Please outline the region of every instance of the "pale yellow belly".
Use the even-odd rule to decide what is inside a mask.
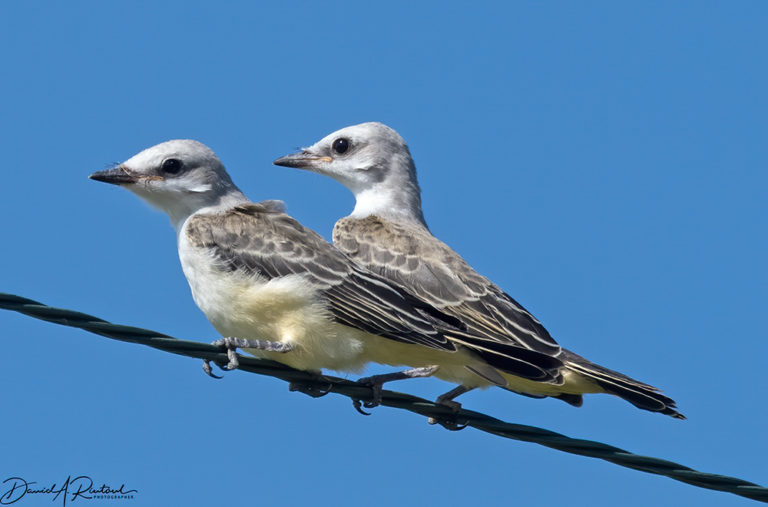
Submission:
[[[493,384],[488,378],[502,378],[514,389],[535,394],[556,394],[560,392],[585,392],[569,377],[566,387],[529,381],[497,372],[466,349],[450,352],[400,342],[372,334],[334,322],[319,292],[314,285],[297,274],[269,280],[254,276],[247,277],[215,270],[212,260],[196,251],[182,255],[182,264],[195,301],[222,336],[275,341],[292,344],[295,348],[287,354],[246,349],[252,355],[277,361],[298,369],[316,371],[326,369],[344,372],[360,373],[369,362],[395,366],[416,367],[439,365],[434,377],[471,387],[485,387]],[[468,368],[485,373],[480,376]]]

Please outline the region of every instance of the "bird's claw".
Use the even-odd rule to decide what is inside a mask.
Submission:
[[[358,398],[352,398],[353,406],[358,413],[368,416],[372,414],[363,410],[362,407],[369,409],[371,409],[381,405],[382,395],[382,391],[384,382],[375,378],[376,377],[366,377],[358,379],[356,383],[370,388],[372,392],[370,401],[363,401]]]
[[[250,348],[267,351],[283,353],[290,352],[294,347],[289,343],[252,339],[245,339],[234,337],[225,337],[212,342],[212,346],[224,348],[227,351],[228,363],[224,365],[216,363],[222,370],[227,371],[235,370],[239,368],[239,357],[237,353],[237,348]],[[210,376],[214,378],[222,378],[212,374],[212,372],[209,360],[204,360],[203,370]]]
[[[437,424],[441,425],[446,429],[450,431],[459,431],[465,429],[468,425],[468,421],[461,421],[461,422],[451,419],[438,418],[430,417],[427,422],[432,425]]]
[[[374,408],[381,405],[383,385],[385,381],[378,379],[375,377],[366,377],[358,379],[356,383],[371,388],[371,400],[363,402],[362,403],[365,408]]]
[[[332,391],[333,386],[330,382],[327,389],[319,389],[315,386],[293,382],[289,383],[289,391],[294,392],[300,392],[314,398],[318,398],[326,395]]]
[[[239,368],[239,360],[236,348],[244,346],[244,340],[230,337],[226,337],[221,339],[215,340],[212,344],[213,346],[222,347],[227,351],[228,363],[226,366],[220,366],[223,370],[228,371],[234,370]]]
[[[381,405],[382,399],[382,392],[384,383],[396,380],[401,380],[409,378],[428,377],[438,370],[440,366],[434,365],[430,365],[392,373],[375,375],[358,379],[355,383],[371,388],[371,400],[363,402],[359,399],[353,398],[353,407],[360,413],[364,415],[370,415],[370,413],[363,411],[362,407],[370,409]]]
[[[203,359],[203,365],[202,367],[205,374],[212,378],[217,379],[221,379],[224,377],[216,375],[212,372],[211,361],[207,359]]]
[[[352,399],[353,405],[353,406],[358,413],[365,416],[369,416],[372,414],[369,412],[367,412],[362,409],[363,404],[360,399],[354,398]],[[369,402],[366,402],[366,408],[368,408],[367,403]]]
[[[429,417],[428,424],[433,425],[438,424],[451,431],[458,431],[467,427],[468,423],[466,420],[458,420],[454,417],[460,411],[462,407],[461,403],[445,398],[442,396],[437,399],[435,403],[449,408],[453,412],[453,416],[443,417]]]
[[[214,360],[213,362],[223,371],[231,371],[239,368],[239,360],[236,350],[241,344],[236,342],[239,339],[231,338],[222,338],[214,341],[210,344],[216,347],[223,347],[227,352],[228,362],[226,365],[220,362]],[[213,373],[210,359],[204,359],[202,368],[205,374],[215,379],[221,379],[224,378]]]

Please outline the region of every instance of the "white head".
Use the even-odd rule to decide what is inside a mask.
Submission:
[[[156,145],[141,152],[114,168],[93,173],[90,178],[99,181],[119,185],[131,191],[153,206],[167,213],[177,230],[188,216],[204,208],[230,207],[247,200],[232,181],[221,162],[208,147],[194,140],[173,140]]]
[[[282,157],[273,162],[277,165],[304,169],[328,176],[340,182],[352,191],[356,198],[356,206],[351,216],[360,218],[370,215],[375,215],[398,221],[406,221],[426,226],[421,209],[421,199],[415,166],[406,143],[398,133],[386,125],[374,121],[344,128],[329,135],[298,153]]]

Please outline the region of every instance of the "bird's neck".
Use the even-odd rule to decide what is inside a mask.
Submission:
[[[175,200],[171,205],[164,207],[168,216],[178,235],[181,230],[186,220],[191,216],[198,213],[217,213],[226,211],[236,206],[250,202],[246,196],[238,189],[234,188],[223,194],[214,196],[201,194],[190,194],[185,200]]]
[[[350,216],[354,218],[363,218],[373,215],[398,223],[403,223],[427,227],[421,207],[421,200],[418,188],[394,188],[386,186],[380,186],[355,192],[356,203],[353,211]]]

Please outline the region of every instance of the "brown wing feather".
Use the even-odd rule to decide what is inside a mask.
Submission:
[[[430,234],[425,228],[409,227],[383,220],[374,215],[362,219],[346,218],[337,221],[333,235],[334,243],[339,249],[370,270],[396,282],[422,299],[431,303],[442,311],[459,319],[466,324],[468,331],[491,342],[506,343],[556,357],[562,349],[538,321],[521,305],[489,280],[476,272],[453,250]]]
[[[275,207],[268,204],[247,204],[222,214],[196,215],[186,224],[187,238],[197,247],[209,249],[220,262],[222,269],[251,275],[258,274],[269,279],[297,273],[308,278],[325,296],[332,314],[341,323],[398,341],[449,351],[456,350],[456,345],[447,339],[434,323],[439,322],[443,327],[450,329],[460,325],[456,319],[443,314],[411,296],[384,279],[359,267],[321,237]]]
[[[490,342],[471,333],[460,319],[413,295],[393,282],[357,264],[314,232],[304,227],[277,207],[262,203],[240,206],[227,213],[194,216],[186,226],[188,239],[197,246],[208,249],[220,261],[222,269],[251,275],[258,274],[269,279],[294,274],[306,275],[324,295],[334,318],[340,323],[397,341],[425,346],[446,351],[454,351],[461,347],[469,348],[496,368],[521,377],[542,381],[559,381],[561,362],[552,357],[508,343]]]

